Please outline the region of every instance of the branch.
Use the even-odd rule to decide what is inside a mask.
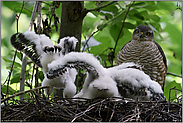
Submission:
[[[167,75],[171,75],[182,78],[182,76],[178,75],[173,73],[167,72]]]
[[[27,30],[31,31],[32,29],[33,24],[35,19],[36,9],[37,11],[38,2],[35,2],[34,7],[32,12],[31,19],[29,27],[29,29]]]
[[[24,85],[26,73],[26,71],[27,61],[26,56],[23,52],[22,63],[21,71],[20,78],[20,92],[23,91],[24,91]],[[36,12],[38,5],[39,2],[36,1],[34,5],[34,6],[32,14],[30,23],[29,27],[29,31],[33,30],[32,29],[33,24],[35,17]],[[24,98],[24,95],[21,95],[20,98],[20,100]]]
[[[51,14],[50,21],[48,26],[51,27],[51,22],[53,15],[55,11],[55,4],[52,9],[51,7]]]
[[[123,23],[120,31],[118,36],[114,47],[114,51],[113,54],[115,54],[115,49],[116,51],[117,44],[119,40],[119,38],[124,27],[124,24],[128,13],[130,9],[134,3],[136,1],[133,1],[131,5],[129,5],[128,9],[123,20]]]
[[[40,34],[41,32],[41,12],[42,2],[40,1],[38,1],[37,12],[37,17],[38,15],[37,20],[37,33]]]
[[[95,103],[89,106],[86,110],[79,113],[75,115],[74,120],[73,118],[71,122],[74,122],[77,118],[82,116],[86,114],[85,113],[93,109],[94,108],[96,108],[93,106],[97,106],[96,105],[105,101],[107,100],[105,99],[102,100],[102,101]]]
[[[7,84],[6,96],[8,93],[9,83],[12,71],[13,71],[13,68],[16,56],[17,52],[17,51],[16,49],[14,56],[13,61],[10,72],[9,73]],[[23,9],[23,8],[25,4],[24,3],[24,1],[21,9],[19,15],[16,15],[17,25],[17,34],[18,32],[18,21]],[[6,82],[6,81],[5,80],[5,82]],[[4,82],[4,84],[5,84],[5,83]]]
[[[50,87],[48,86],[43,86],[41,87],[40,87],[28,90],[20,92],[5,98],[6,99],[1,100],[1,103],[5,102],[6,100],[10,100],[9,99],[14,97],[17,96],[24,94],[28,92],[30,92],[41,89],[48,88]]]
[[[103,27],[104,27],[109,23],[118,17],[122,14],[124,14],[122,13],[126,10],[121,11],[118,15],[117,15],[107,22],[105,23],[96,30],[98,31],[93,32],[90,36],[86,41],[86,42],[83,47],[85,47],[82,49],[84,49],[90,39],[94,34],[103,29]],[[81,51],[84,52],[84,51],[85,50]]]
[[[92,9],[88,9],[86,10],[87,12],[96,11],[102,8],[104,8],[116,2],[117,1],[112,1],[106,4]]]
[[[11,69],[9,73],[8,77],[5,82],[4,81],[2,88],[5,84],[7,80],[7,85],[6,96],[8,93],[9,83],[10,79],[13,69],[13,67],[14,65],[17,52],[17,50],[16,50],[14,55],[13,62],[11,66]]]
[[[177,8],[174,10],[177,10],[178,9],[182,11],[182,9],[178,3],[177,1]]]
[[[42,1],[38,1],[37,5],[38,3],[37,8],[37,33],[40,34],[41,32],[41,11],[42,5]],[[35,87],[39,87],[38,78],[38,67],[39,66],[35,65],[33,71],[35,70]],[[37,93],[39,93],[38,91]],[[33,75],[34,77],[34,74]]]

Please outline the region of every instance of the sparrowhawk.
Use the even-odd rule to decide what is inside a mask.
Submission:
[[[123,63],[132,62],[141,66],[142,71],[143,71],[148,75],[149,75],[151,79],[159,83],[162,87],[163,90],[164,88],[165,77],[167,72],[167,67],[166,58],[162,49],[158,43],[154,41],[154,37],[152,29],[148,26],[144,25],[140,25],[138,26],[137,26],[133,33],[132,37],[130,41],[124,45],[117,55],[116,64],[119,65]]]
[[[44,91],[47,95],[51,95],[53,91],[53,88],[64,88],[63,93],[63,97],[69,97],[69,98],[73,97],[76,92],[76,88],[75,84],[74,84],[77,73],[76,69],[67,69],[67,73],[66,71],[62,76],[56,76],[56,75],[52,78],[47,78],[46,74],[48,71],[48,64],[60,58],[63,58],[66,54],[75,50],[76,44],[79,41],[74,37],[70,37],[68,36],[61,39],[60,38],[60,43],[56,45],[53,45],[52,41],[47,36],[43,34],[39,35],[34,32],[29,31],[25,31],[27,32],[13,34],[11,38],[11,43],[14,48],[25,53],[35,64],[43,69],[44,78],[42,82],[42,86],[49,86],[49,89],[44,89]]]
[[[76,98],[86,98],[91,99],[100,97],[104,98],[109,97],[125,97],[133,99],[145,100],[164,99],[163,92],[161,87],[158,83],[154,81],[146,74],[142,71],[138,69],[135,68],[139,66],[133,63],[124,63],[120,65],[113,67],[109,68],[105,68],[100,64],[99,60],[92,55],[92,54],[84,52],[72,52],[67,54],[62,58],[58,59],[54,61],[50,64],[48,66],[49,71],[47,73],[47,78],[53,78],[56,76],[62,76],[66,71],[69,67],[69,69],[74,68],[78,68],[78,67],[87,71],[87,76],[84,82],[82,90],[77,94],[73,97]]]

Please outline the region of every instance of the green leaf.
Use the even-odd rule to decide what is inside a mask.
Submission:
[[[180,91],[174,90],[177,89],[182,90],[181,84],[176,82],[175,80],[169,83],[166,83],[164,91],[164,96],[165,96],[167,100],[169,100],[169,96],[170,96],[170,100],[173,101],[176,97],[176,95],[178,95],[182,94],[182,91]],[[174,87],[175,89],[173,89]]]
[[[131,40],[132,32],[131,33],[128,29],[124,28],[122,32],[123,32],[124,35],[119,39],[116,49],[115,55],[116,57],[116,55],[121,49],[125,44]]]
[[[22,60],[22,54],[20,52],[16,52],[18,53],[16,54],[19,59]]]
[[[104,24],[99,24],[97,27],[97,29],[101,29],[100,30],[104,29],[107,25],[108,24],[102,25]]]
[[[149,15],[148,17],[153,20],[153,21],[158,22],[160,21],[160,17],[156,15]]]
[[[44,75],[42,71],[40,71],[38,72],[39,76],[39,78],[42,82],[44,78]]]
[[[118,8],[113,4],[110,5],[101,9],[102,10],[104,11],[116,13],[118,10]]]
[[[139,15],[143,15],[144,18],[148,20],[150,19],[149,16],[148,12],[146,11],[148,10],[144,10],[144,11],[139,12]]]
[[[158,8],[154,5],[145,5],[147,6],[143,7],[145,9],[150,11],[154,11]]]
[[[95,40],[96,40],[101,43],[100,45],[92,47],[91,48],[90,52],[95,55],[99,55],[100,54],[109,47],[113,47],[112,46],[113,39],[108,31],[109,31],[108,25],[106,29],[105,27],[105,30],[100,31],[95,35],[94,36]]]
[[[142,1],[135,1],[133,5],[134,6],[141,6],[146,4],[146,2]]]
[[[12,95],[16,93],[16,89],[15,91],[12,87],[8,86],[9,88],[9,92],[8,90],[9,93],[7,94]],[[5,86],[4,84],[3,88],[1,83],[1,90],[3,94],[6,94],[7,88],[6,84]]]
[[[97,7],[96,4],[96,2],[94,1],[84,1],[84,7],[87,9],[92,9]]]
[[[23,4],[23,1],[2,1],[1,3],[5,6],[12,10],[12,11],[16,13],[20,13],[20,12],[22,8],[22,12],[23,13],[30,17],[32,13],[31,14],[34,4],[34,2],[30,1],[31,2],[24,1],[24,4],[25,4],[23,8],[24,8],[23,10],[22,7]]]
[[[118,13],[113,16],[115,16],[113,20],[113,22],[122,22],[124,19],[125,15],[127,11],[128,10],[123,10],[125,11],[119,12]]]
[[[124,28],[131,29],[135,29],[136,27],[137,26],[129,22],[125,22],[124,24]]]
[[[14,74],[10,81],[11,84],[15,83],[19,83],[20,81],[20,73],[16,73],[18,74]]]
[[[139,9],[134,9],[134,8],[130,10],[129,9],[128,16],[134,16],[135,13],[139,13],[137,10]]]
[[[144,16],[143,16],[138,13],[134,13],[134,17],[141,20],[144,20]]]
[[[157,1],[157,5],[156,5],[158,9],[169,12],[170,14],[170,12],[175,10],[176,6],[175,3],[174,5],[172,1],[165,1],[167,2],[163,1]],[[167,14],[168,14],[168,13],[167,12]]]
[[[42,7],[42,10],[44,10],[48,11],[49,9],[49,7]]]
[[[155,6],[155,4],[156,6],[155,1],[146,1],[146,5],[147,4],[151,6]]]
[[[7,62],[12,63],[13,59],[7,58],[8,57],[3,57],[3,60]]]
[[[118,23],[118,25],[116,24],[112,24],[111,28],[110,29],[110,33],[114,40],[115,41],[116,41],[119,34],[122,26],[122,22],[121,21],[121,25],[120,27]],[[123,35],[123,34],[124,33],[120,34],[120,37],[124,36]]]

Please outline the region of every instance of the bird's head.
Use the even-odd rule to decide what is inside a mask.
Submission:
[[[137,26],[133,33],[132,38],[133,40],[144,41],[154,41],[154,37],[152,29],[148,26],[144,25],[140,25],[138,26]]]

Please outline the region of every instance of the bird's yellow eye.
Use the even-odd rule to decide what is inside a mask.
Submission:
[[[138,33],[139,33],[139,32],[138,28],[135,32]]]
[[[146,36],[149,36],[151,34],[148,32],[147,31]]]

